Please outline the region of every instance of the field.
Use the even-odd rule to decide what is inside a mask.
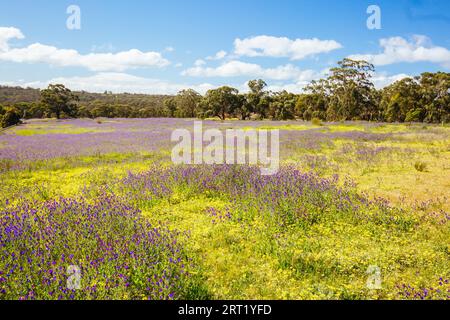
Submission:
[[[218,165],[172,165],[170,134],[176,128],[193,128],[193,119],[77,119],[73,120],[34,120],[0,132],[0,299],[450,299],[450,126],[353,122],[313,124],[299,121],[203,121],[206,128],[251,128],[280,129],[281,168],[275,176],[261,176],[258,168],[250,166]],[[80,288],[67,288],[68,266],[76,266],[81,270]]]

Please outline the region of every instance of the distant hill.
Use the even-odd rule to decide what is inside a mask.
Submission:
[[[24,102],[37,102],[39,99],[39,89],[27,88],[18,87],[0,86],[0,104],[9,105]]]
[[[115,94],[110,92],[100,93],[92,93],[84,91],[74,91],[80,97],[80,104],[86,104],[88,105],[95,101],[97,101],[109,104],[117,104],[128,105],[132,107],[141,108],[150,106],[155,107],[163,107],[163,101],[167,98],[172,96],[168,95],[160,95],[138,94],[125,93]],[[40,90],[32,88],[13,87],[0,85],[0,104],[7,105],[11,105],[24,102],[29,103],[34,102],[38,102],[40,98]]]

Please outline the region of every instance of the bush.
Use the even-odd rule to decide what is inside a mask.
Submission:
[[[415,162],[414,166],[417,171],[422,172],[426,171],[427,167],[426,163],[420,161],[416,161],[418,162]]]
[[[317,118],[313,118],[311,121],[313,125],[320,126],[322,126],[322,124],[321,120]]]
[[[21,122],[21,118],[18,110],[11,108],[13,109],[8,109],[1,118],[1,127],[4,128],[18,124],[22,123]]]

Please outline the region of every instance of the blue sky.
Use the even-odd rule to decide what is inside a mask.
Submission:
[[[7,1],[0,0],[0,84],[43,87],[53,82],[63,83],[75,90],[158,93],[174,93],[183,88],[191,87],[201,92],[218,85],[232,85],[244,91],[247,80],[262,77],[274,91],[283,89],[298,92],[311,80],[324,76],[329,68],[344,57],[363,58],[376,64],[375,84],[379,87],[406,76],[419,74],[425,71],[450,71],[450,0],[399,0],[395,1],[319,0],[278,0],[228,0],[100,1],[86,1],[82,0],[62,1],[49,0]],[[70,5],[77,5],[81,11],[81,30],[69,30],[65,24],[70,15],[65,12]],[[381,11],[381,29],[369,30],[365,22],[370,15],[366,11],[369,5],[377,5]]]

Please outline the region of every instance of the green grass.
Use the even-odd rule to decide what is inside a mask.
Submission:
[[[358,193],[366,193],[369,198],[384,197],[407,214],[403,226],[398,228],[382,223],[355,223],[346,217],[331,217],[304,228],[290,227],[280,230],[265,216],[254,215],[243,221],[233,219],[213,224],[206,210],[211,207],[223,209],[233,200],[221,195],[195,193],[180,185],[171,196],[155,201],[141,204],[144,216],[155,223],[162,223],[172,229],[186,232],[190,236],[179,238],[197,267],[190,271],[199,279],[200,286],[192,289],[191,296],[196,298],[235,299],[380,299],[399,298],[397,284],[406,283],[418,288],[433,287],[440,277],[450,278],[450,223],[439,224],[431,217],[450,211],[450,127],[399,124],[370,126],[363,124],[324,124],[319,128],[325,132],[361,131],[386,134],[386,139],[378,142],[336,139],[325,144],[318,150],[294,149],[283,160],[284,164],[290,163],[304,171],[313,170],[327,178],[338,172],[343,182],[346,176],[355,180]],[[32,199],[42,201],[63,196],[74,196],[84,193],[93,196],[101,189],[107,187],[113,192],[118,192],[120,181],[129,172],[144,172],[153,166],[163,167],[170,166],[167,149],[157,153],[123,154],[118,153],[57,159],[32,163],[28,169],[0,172],[0,208],[7,200],[19,202]],[[51,120],[47,125],[30,124],[11,130],[8,134],[24,135],[65,133],[74,134],[100,131],[88,128],[56,127]],[[380,266],[382,278],[382,290],[367,289],[367,268],[372,265]],[[260,128],[287,130],[307,130],[318,128],[307,124],[293,124],[274,123]],[[386,149],[366,158],[359,156],[357,150],[374,150],[380,146]],[[322,166],[313,168],[306,160],[306,156],[321,157]],[[417,170],[414,165],[419,162],[426,163],[426,170]]]
[[[106,132],[110,132],[113,130],[103,129],[77,128],[70,127],[66,125],[66,126],[59,128],[54,128],[38,127],[27,129],[19,127],[11,130],[10,134],[15,134],[21,136],[43,135],[54,134],[75,134],[91,133]]]

